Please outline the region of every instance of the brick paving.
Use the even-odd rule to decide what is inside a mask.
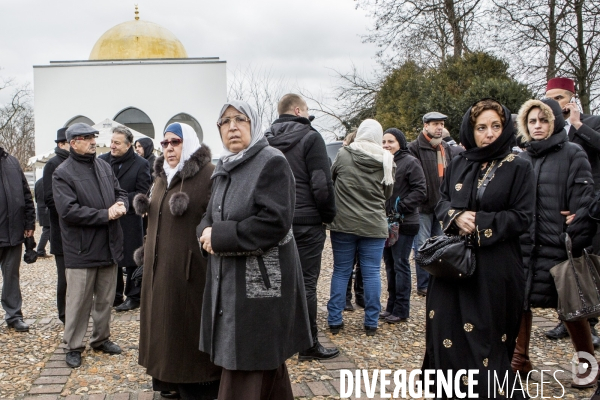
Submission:
[[[36,280],[27,280],[28,273],[22,275],[22,286],[24,294],[24,312],[31,327],[31,333],[17,334],[7,329],[4,321],[0,322],[0,345],[9,344],[35,334],[43,334],[50,339],[49,349],[43,349],[46,355],[33,371],[19,377],[18,383],[9,387],[3,377],[8,375],[2,370],[8,363],[10,368],[17,368],[21,365],[15,360],[4,361],[0,357],[0,399],[73,400],[142,400],[161,399],[160,395],[151,391],[150,377],[137,365],[137,348],[135,339],[126,346],[122,337],[115,335],[114,340],[121,345],[134,363],[125,365],[125,371],[115,372],[117,367],[123,367],[124,358],[98,356],[85,351],[82,367],[74,370],[68,367],[64,361],[65,353],[62,346],[62,324],[55,316],[54,295],[52,291],[56,281],[52,258],[44,266],[40,265],[36,275],[42,277]],[[383,324],[375,337],[366,337],[362,329],[363,312],[360,308],[352,313],[344,313],[346,328],[338,335],[333,336],[326,331],[326,304],[331,272],[331,254],[328,245],[324,254],[322,278],[319,283],[319,311],[320,341],[326,347],[338,346],[342,354],[334,359],[325,361],[299,362],[295,356],[288,361],[294,396],[298,399],[339,399],[340,381],[340,369],[356,370],[366,368],[371,372],[375,369],[405,369],[409,372],[420,367],[424,346],[424,298],[415,295],[411,296],[411,319],[406,323],[394,325]],[[531,356],[535,369],[554,371],[562,369],[557,375],[565,387],[565,398],[583,399],[591,396],[592,390],[578,391],[570,389],[568,383],[572,377],[569,364],[572,347],[569,340],[549,341],[543,335],[543,331],[555,326],[557,320],[552,310],[534,310]],[[112,315],[113,326],[120,327],[118,332],[139,329],[139,309],[131,312]],[[9,389],[18,384],[25,389]],[[379,398],[379,386],[377,386],[375,399]],[[388,296],[383,289],[382,302]],[[40,300],[32,300],[37,295],[43,295]],[[532,376],[539,382],[539,373]],[[363,382],[362,397],[366,399]],[[52,336],[58,329],[60,334]]]

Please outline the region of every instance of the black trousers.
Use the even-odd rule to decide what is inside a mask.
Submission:
[[[40,238],[36,252],[40,255],[45,255],[47,254],[46,249],[45,249],[50,237],[50,226],[43,226],[42,228],[42,232]]]
[[[124,268],[118,267],[117,276],[116,291],[115,296],[115,300],[122,300],[124,295],[131,299],[133,301],[140,302],[141,286],[136,286],[131,278],[133,274],[137,267],[135,266],[131,266],[129,267],[125,267],[125,283],[123,279],[124,278],[123,269]]]
[[[318,331],[316,319],[317,317],[317,294],[316,289],[321,267],[321,258],[326,237],[325,226],[321,225],[293,225],[293,231],[302,267],[307,304],[310,325],[313,342],[316,342],[318,335]]]
[[[55,258],[57,270],[57,284],[56,299],[58,314],[59,319],[65,324],[66,293],[67,287],[67,283],[65,269],[65,263],[63,255],[55,255]]]

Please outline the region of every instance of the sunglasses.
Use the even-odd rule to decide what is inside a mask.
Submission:
[[[169,143],[172,147],[176,147],[179,146],[182,142],[184,140],[180,139],[172,139],[170,140],[165,140],[160,142],[160,144],[165,150],[169,145]]]

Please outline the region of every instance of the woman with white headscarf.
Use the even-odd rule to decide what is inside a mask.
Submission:
[[[381,308],[380,299],[381,290],[380,269],[385,240],[388,236],[388,228],[385,205],[386,200],[392,195],[394,184],[395,166],[392,153],[382,148],[383,129],[379,123],[371,118],[360,123],[354,142],[340,149],[332,167],[332,177],[334,182],[337,212],[335,219],[330,225],[330,235],[334,259],[334,269],[331,281],[330,298],[328,305],[328,322],[331,333],[336,334],[344,327],[342,315],[345,305],[347,283],[351,275],[355,257],[357,253],[363,278],[365,310],[364,329],[368,336],[374,335],[378,326],[378,320]]]
[[[205,216],[196,231],[204,251],[209,257],[209,267],[203,305],[200,349],[210,354],[211,360],[223,368],[219,393],[219,400],[293,400],[291,385],[285,364],[286,359],[312,345],[301,267],[291,228],[293,219],[295,200],[295,182],[290,166],[282,153],[269,145],[262,132],[260,119],[255,111],[244,101],[231,101],[223,106],[217,123],[223,144],[224,150],[213,174],[213,192]]]
[[[201,145],[193,128],[183,123],[173,123],[166,128],[162,145],[164,153],[155,164],[155,180],[151,198],[140,194],[135,197],[134,206],[138,215],[148,214],[148,225],[145,245],[134,254],[135,263],[144,265],[141,294],[139,364],[145,367],[152,378],[153,388],[166,398],[201,399],[215,399],[218,391],[221,368],[211,363],[209,355],[198,350],[203,295],[206,279],[207,261],[202,255],[195,236],[195,230],[207,208],[211,192],[211,176],[214,170],[211,160],[211,153],[207,146]]]

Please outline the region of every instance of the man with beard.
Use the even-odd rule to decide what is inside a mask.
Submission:
[[[414,244],[415,254],[428,238],[442,234],[441,226],[435,215],[435,208],[440,198],[440,185],[445,175],[446,166],[451,162],[452,152],[448,143],[443,140],[442,136],[447,116],[438,112],[429,112],[423,116],[424,128],[417,138],[407,146],[412,155],[420,161],[425,174],[427,190],[427,197],[419,207],[419,231]],[[417,264],[416,268],[417,274],[417,295],[426,296],[430,275]]]
[[[53,173],[53,194],[61,230],[67,282],[66,320],[63,340],[66,344],[66,364],[73,368],[81,366],[81,353],[85,348],[84,338],[91,315],[94,324],[89,344],[94,350],[112,354],[121,354],[121,348],[110,340],[110,327],[111,305],[114,299],[117,270],[117,263],[122,259],[123,235],[118,219],[126,213],[129,203],[126,191],[121,189],[110,165],[104,161],[96,158],[96,144],[95,139],[98,131],[84,123],[77,123],[67,129],[66,138],[70,145],[70,155]]]
[[[62,246],[62,241],[59,223],[59,219],[54,200],[52,183],[52,176],[57,167],[65,161],[69,156],[69,152],[70,146],[66,138],[66,132],[67,128],[62,128],[57,131],[57,135],[55,153],[56,155],[47,162],[43,170],[43,187],[45,203],[48,211],[50,222],[50,253],[54,255],[56,264],[57,276],[56,301],[59,319],[65,324],[65,306],[67,285],[65,273],[65,263]]]
[[[123,245],[123,258],[118,265],[115,302],[115,311],[119,312],[132,310],[138,308],[140,304],[140,296],[141,288],[135,285],[131,278],[137,267],[133,259],[133,254],[136,249],[143,245],[143,232],[142,217],[136,214],[132,206],[134,197],[139,193],[146,195],[151,184],[150,170],[148,161],[135,153],[133,145],[133,135],[127,127],[115,127],[112,133],[110,152],[98,157],[110,164],[121,188],[127,192],[130,207],[127,213],[120,220],[121,227],[124,235],[127,239]],[[123,283],[123,267],[126,272],[126,284]],[[128,297],[123,303],[123,294]]]

